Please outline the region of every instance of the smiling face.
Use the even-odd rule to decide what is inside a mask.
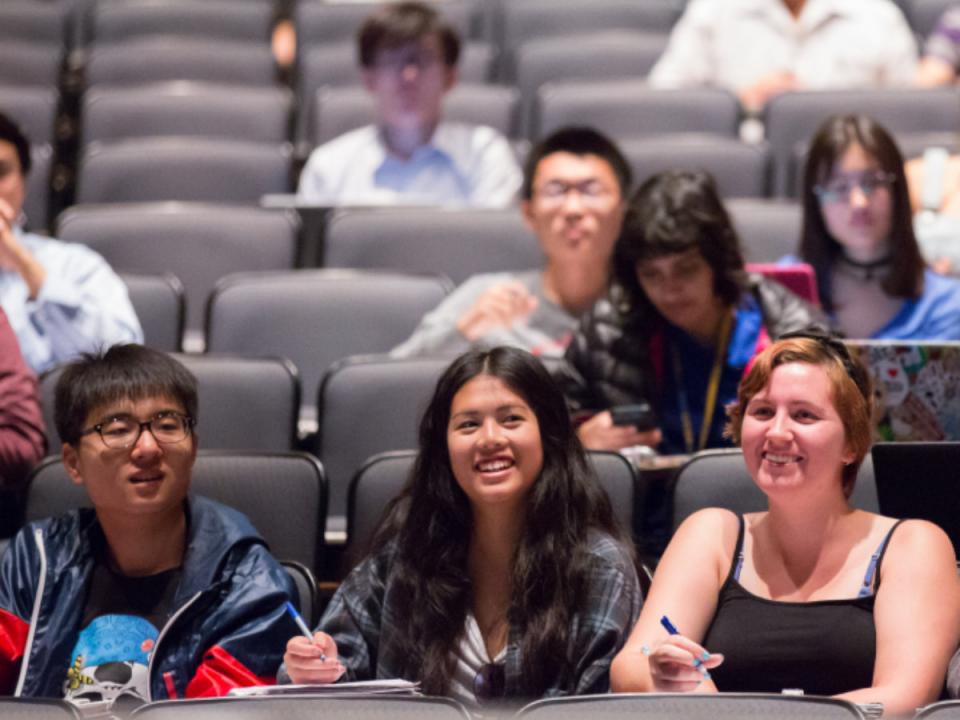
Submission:
[[[828,177],[818,186],[821,212],[828,232],[843,248],[846,255],[859,262],[871,262],[885,257],[889,251],[892,217],[891,174],[885,172],[877,161],[860,144],[853,144],[846,150],[832,169]]]
[[[847,441],[843,423],[835,405],[833,387],[826,370],[822,366],[804,362],[791,362],[776,367],[771,374],[769,383],[748,401],[741,428],[741,443],[747,468],[760,489],[769,495],[801,488],[816,488],[821,492],[842,493],[841,473],[844,465],[853,461],[855,456]]]
[[[511,389],[499,378],[488,375],[478,375],[464,384],[453,398],[447,433],[447,443],[451,466],[455,479],[474,507],[515,506],[523,501],[527,493],[540,474],[543,466],[543,452],[537,417],[525,400]]]
[[[375,99],[379,123],[384,127],[408,130],[423,130],[435,126],[441,118],[443,97],[457,81],[457,69],[445,64],[442,45],[438,36],[431,33],[418,42],[395,48],[382,49],[378,52],[371,66],[363,70],[364,85]]]
[[[108,448],[97,431],[84,434],[75,445],[65,444],[63,448],[63,460],[73,483],[84,486],[99,515],[147,515],[168,513],[179,509],[188,491],[197,448],[196,437],[192,432],[179,442],[159,444],[149,430],[144,428],[135,444],[127,448]],[[96,408],[87,415],[84,431],[119,415],[126,415],[138,422],[146,422],[159,413],[170,412],[186,414],[181,404],[167,397],[152,397],[135,401],[127,399]]]

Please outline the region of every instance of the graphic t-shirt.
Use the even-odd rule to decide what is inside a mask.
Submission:
[[[94,570],[85,607],[81,633],[71,654],[72,662],[66,673],[63,696],[68,700],[97,702],[114,700],[121,695],[131,695],[146,702],[149,687],[148,666],[159,632],[169,617],[181,573],[181,568],[174,568],[152,576],[128,577],[111,570],[105,563],[99,562]]]

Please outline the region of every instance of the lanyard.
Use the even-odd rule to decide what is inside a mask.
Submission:
[[[705,449],[715,409],[721,376],[732,325],[733,313],[727,311],[722,319],[715,348],[715,355],[706,393],[698,446],[694,446],[693,427],[686,387],[684,382],[682,365],[679,353],[674,343],[671,343],[672,362],[677,389],[685,447],[687,453]]]

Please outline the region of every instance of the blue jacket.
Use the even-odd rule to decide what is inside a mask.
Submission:
[[[223,695],[232,687],[273,682],[288,639],[298,630],[285,611],[284,603],[295,598],[294,585],[245,516],[237,511],[196,495],[187,501],[188,535],[180,583],[174,599],[174,612],[160,632],[149,663],[150,701],[169,698]],[[94,547],[103,534],[94,510],[82,509],[27,525],[15,537],[0,563],[0,693],[63,698],[63,685],[82,621],[87,590],[95,564]]]

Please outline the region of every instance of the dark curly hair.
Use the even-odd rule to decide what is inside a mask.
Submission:
[[[514,554],[511,600],[507,618],[512,630],[519,631],[524,669],[522,690],[526,696],[540,696],[554,678],[571,673],[577,659],[567,656],[571,622],[584,597],[588,558],[584,551],[589,530],[597,529],[623,541],[608,499],[598,483],[573,428],[562,393],[542,364],[529,353],[515,348],[499,347],[488,350],[472,350],[455,359],[440,379],[420,424],[418,456],[404,490],[391,506],[373,544],[377,549],[394,540],[398,546],[396,564],[392,571],[397,580],[398,617],[407,619],[399,631],[408,650],[405,676],[420,678],[425,693],[445,694],[453,671],[452,654],[462,636],[473,590],[468,570],[468,552],[473,528],[470,502],[454,477],[446,440],[453,397],[469,380],[483,374],[498,378],[527,402],[538,420],[543,452],[543,468],[528,493],[522,535]]]
[[[716,295],[730,306],[739,301],[745,281],[744,262],[739,239],[721,199],[714,178],[706,171],[667,171],[652,176],[641,185],[629,203],[622,230],[614,251],[614,272],[619,303],[626,316],[643,325],[660,319],[659,313],[649,300],[639,284],[636,267],[638,263],[663,256],[683,253],[696,248],[713,271]]]

